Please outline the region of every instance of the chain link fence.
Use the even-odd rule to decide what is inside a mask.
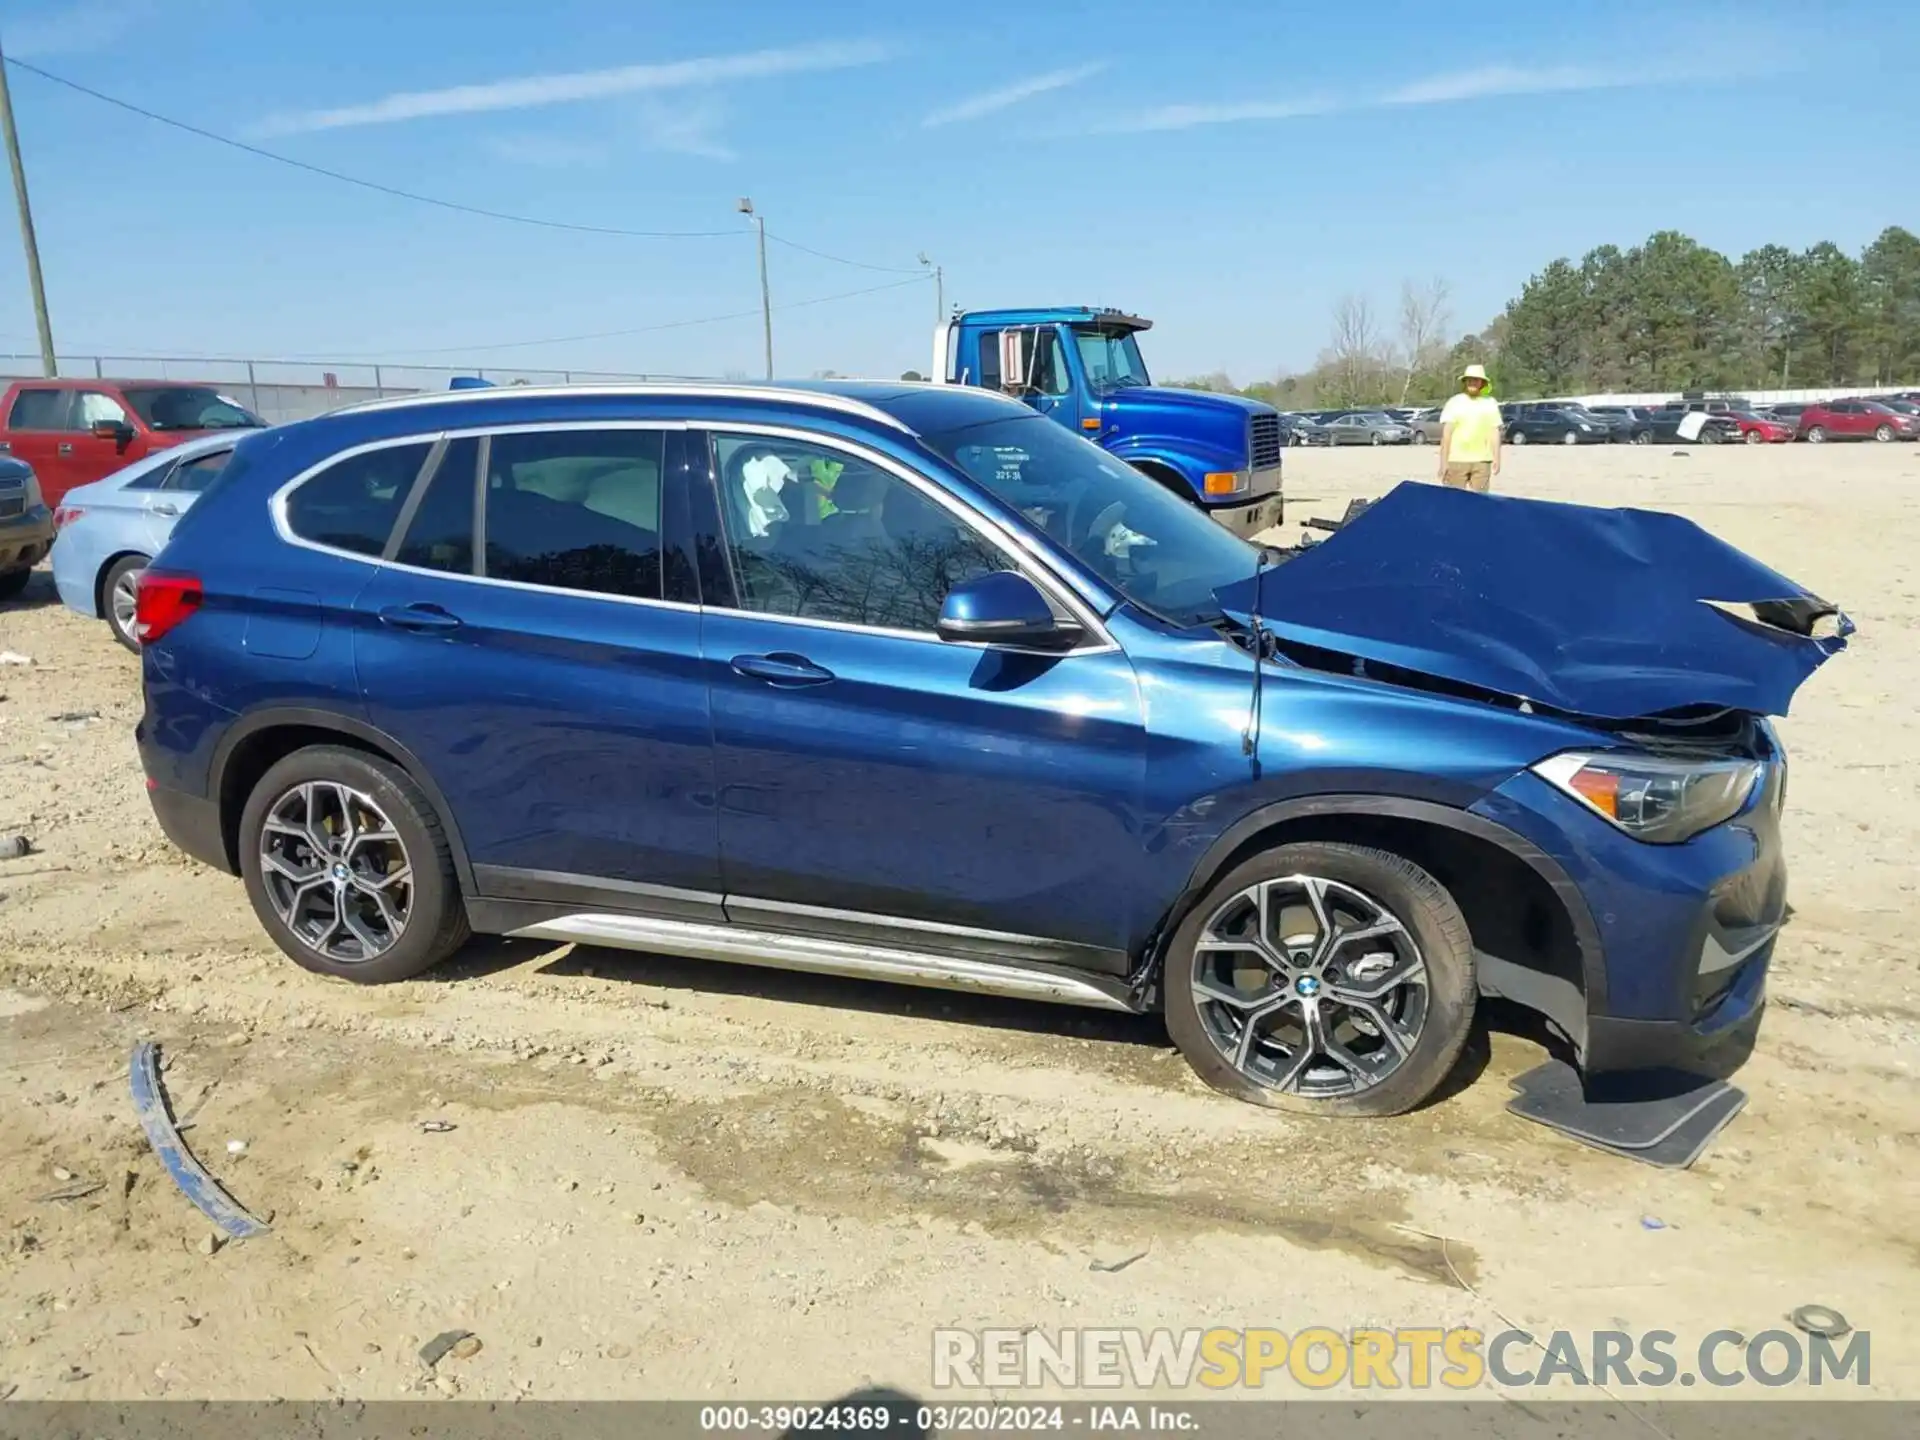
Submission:
[[[501,385],[545,385],[623,381],[681,380],[711,377],[561,369],[520,368],[509,365],[444,366],[247,358],[80,355],[58,357],[58,375],[70,379],[168,380],[214,384],[272,424],[305,418],[365,400],[447,389],[455,377],[477,377]],[[36,354],[0,354],[0,381],[41,378],[40,357]]]

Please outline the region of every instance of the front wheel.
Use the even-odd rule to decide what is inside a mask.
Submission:
[[[135,632],[138,579],[149,563],[146,556],[130,555],[121,558],[107,571],[101,582],[102,614],[113,636],[122,646],[137,652],[140,646]]]
[[[1370,444],[1378,446],[1384,443],[1382,434],[1375,432],[1370,435]]]
[[[1873,438],[1878,442],[1884,443],[1891,442],[1895,437],[1895,431],[1891,425],[1883,424],[1875,429]]]
[[[447,958],[465,943],[469,930],[447,838],[429,799],[406,773],[386,760],[344,747],[316,746],[294,752],[270,768],[253,789],[241,816],[239,844],[243,878],[256,914],[277,945],[304,969],[365,984],[406,979]]]
[[[1571,446],[1579,444],[1579,436],[1577,432],[1570,430],[1564,434],[1562,441],[1563,445]]]
[[[1353,1118],[1397,1115],[1429,1099],[1450,1074],[1470,1031],[1476,995],[1471,937],[1455,901],[1426,871],[1387,851],[1340,843],[1310,842],[1282,846],[1249,860],[1218,881],[1175,932],[1162,974],[1168,1032],[1196,1072],[1213,1087],[1248,1102],[1303,1113]]]
[[[1764,434],[1756,430],[1747,432],[1744,438],[1744,443],[1751,445],[1755,445],[1764,443],[1766,438]]]
[[[1632,443],[1639,445],[1650,445],[1654,439],[1652,430],[1641,430],[1634,433],[1632,437]]]
[[[1824,427],[1816,425],[1809,428],[1806,433],[1806,438],[1809,443],[1825,443],[1828,437]]]
[[[1515,430],[1509,438],[1509,443],[1516,445],[1523,445],[1527,443],[1527,436],[1525,431]]]

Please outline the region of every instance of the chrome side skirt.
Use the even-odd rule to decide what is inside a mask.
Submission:
[[[1067,1004],[1134,1013],[1123,982],[1022,962],[994,962],[723,925],[608,913],[567,914],[511,931],[513,937],[567,941],[678,956]]]

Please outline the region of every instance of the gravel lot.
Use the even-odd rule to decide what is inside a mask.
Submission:
[[[1847,607],[1862,635],[1807,685],[1783,731],[1794,758],[1789,820],[1795,914],[1776,955],[1773,1007],[1744,1081],[1752,1101],[1701,1164],[1677,1175],[1603,1157],[1504,1114],[1508,1080],[1540,1060],[1535,1040],[1496,1027],[1443,1103],[1389,1123],[1311,1123],[1230,1103],[1194,1081],[1157,1022],[537,944],[477,943],[451,968],[397,988],[364,989],[305,975],[264,942],[238,884],[172,853],[151,821],[130,736],[139,709],[137,665],[94,624],[60,610],[45,575],[0,616],[0,647],[34,663],[0,666],[0,835],[29,834],[35,853],[0,863],[0,1385],[20,1398],[831,1397],[872,1383],[928,1394],[932,1326],[1472,1325],[1760,1333],[1806,1301],[1834,1306],[1874,1338],[1872,1392],[1920,1398],[1920,979],[1913,936],[1920,931],[1920,446],[1511,451],[1502,490],[1681,511]],[[208,1230],[146,1151],[125,1088],[128,1046],[159,1039],[190,1144],[274,1233],[207,1253]],[[1292,516],[1324,515],[1433,465],[1432,449],[1290,452]],[[474,1331],[484,1348],[425,1372],[415,1350],[450,1327]],[[63,1173],[104,1187],[80,1200],[46,1200]]]

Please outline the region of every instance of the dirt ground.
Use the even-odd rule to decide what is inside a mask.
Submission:
[[[0,614],[0,647],[34,663],[0,666],[0,835],[31,835],[33,854],[0,863],[0,1388],[23,1399],[517,1397],[829,1398],[875,1383],[929,1394],[933,1326],[1455,1326],[1759,1334],[1807,1301],[1833,1306],[1873,1338],[1871,1394],[1920,1398],[1920,979],[1913,936],[1920,931],[1920,446],[1759,449],[1647,448],[1512,451],[1499,488],[1529,495],[1677,509],[1847,607],[1861,636],[1807,685],[1783,730],[1794,761],[1788,820],[1795,915],[1781,942],[1748,1108],[1691,1171],[1671,1173],[1603,1156],[1505,1114],[1509,1080],[1542,1058],[1535,1041],[1495,1027],[1443,1102],[1389,1123],[1312,1123],[1229,1102],[1194,1080],[1156,1021],[538,944],[479,941],[452,967],[405,985],[370,990],[306,975],[265,942],[237,883],[172,853],[151,820],[130,735],[139,709],[137,662],[57,603],[46,575]],[[220,1248],[146,1148],[127,1095],[127,1052],[140,1037],[159,1040],[189,1144],[273,1233]],[[1433,450],[1291,452],[1292,516],[1337,515],[1347,499],[1432,470]],[[416,1349],[450,1327],[478,1335],[480,1352],[424,1368]],[[44,1198],[76,1177],[103,1187],[76,1201]]]

